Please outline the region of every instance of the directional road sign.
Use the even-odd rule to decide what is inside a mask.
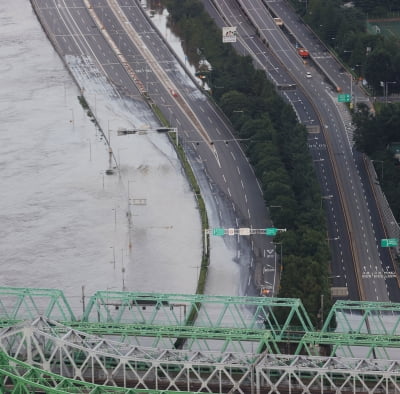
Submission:
[[[213,228],[212,230],[212,234],[215,236],[223,236],[225,234],[225,230],[222,228]]]
[[[393,239],[381,239],[381,247],[397,247],[398,245],[398,241],[400,241],[396,238],[391,238]]]
[[[338,97],[338,102],[351,102],[351,95],[349,94],[339,94]]]
[[[278,230],[277,228],[266,228],[265,231],[266,235],[269,236],[275,236],[277,234]]]

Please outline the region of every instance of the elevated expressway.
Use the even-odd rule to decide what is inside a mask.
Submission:
[[[220,23],[238,27],[239,47],[255,59],[256,64],[261,65],[276,83],[276,74],[284,75],[288,85],[293,87],[293,91],[301,91],[304,95],[299,99],[310,114],[316,115],[310,118],[320,128],[310,128],[310,119],[297,110],[299,97],[286,91],[284,93],[295,109],[301,122],[308,126],[310,133],[310,148],[322,186],[323,198],[321,204],[327,207],[329,226],[328,241],[333,252],[332,273],[334,285],[348,287],[350,299],[399,301],[400,295],[394,262],[388,250],[379,246],[380,237],[386,232],[371,188],[361,155],[353,150],[351,139],[351,118],[344,104],[337,102],[336,86],[350,87],[350,76],[344,78],[339,72],[342,68],[325,49],[321,57],[321,43],[308,37],[307,42],[313,61],[305,64],[296,52],[295,44],[304,41],[304,29],[309,37],[312,33],[303,26],[288,6],[282,11],[287,2],[273,1],[263,3],[261,0],[226,0],[220,1],[204,0],[211,15],[219,15]],[[289,35],[285,35],[280,27],[275,24],[272,16],[278,16],[288,23]],[[365,101],[359,88],[353,87],[358,101]],[[332,66],[328,66],[328,59],[336,64],[336,72],[332,72]],[[306,71],[311,71],[313,78],[306,78]],[[258,46],[253,45],[258,36]],[[271,64],[274,58],[277,65]],[[252,41],[247,40],[250,34]]]
[[[151,23],[138,2],[131,0],[71,0],[31,0],[34,8],[49,37],[62,58],[69,64],[70,59],[88,59],[115,87],[120,95],[137,101],[141,99],[153,108],[157,107],[169,124],[178,129],[179,144],[184,149],[194,171],[207,205],[210,227],[263,229],[271,226],[261,191],[252,169],[239,144],[232,134],[229,123],[220,111],[207,98],[189,76],[185,74],[181,65]],[[232,259],[239,264],[241,282],[239,293],[251,295],[259,294],[259,286],[269,283],[272,292],[277,293],[277,277],[279,270],[274,269],[277,262],[275,247],[271,239],[263,235],[253,235],[251,240],[247,237],[230,237],[225,239],[225,243],[233,255]],[[267,272],[263,270],[267,263],[267,256],[274,256],[268,260],[272,270]]]

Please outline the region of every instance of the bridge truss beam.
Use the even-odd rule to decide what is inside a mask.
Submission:
[[[41,317],[31,323],[26,322],[0,331],[0,349],[14,359],[26,362],[45,375],[45,371],[68,378],[109,386],[178,391],[182,390],[227,393],[267,393],[286,392],[290,393],[339,392],[362,392],[367,393],[398,392],[400,388],[400,362],[396,360],[371,359],[336,357],[282,355],[226,352],[171,350],[138,347],[105,339],[77,331]],[[35,374],[24,371],[23,375],[31,379]]]
[[[161,346],[167,349],[177,347],[177,338],[184,340],[180,344],[190,350],[206,350],[211,348],[230,351],[259,351],[264,348],[275,354],[284,353],[316,355],[356,357],[398,359],[400,328],[400,304],[348,301],[337,301],[332,308],[321,331],[317,331],[313,328],[300,300],[263,297],[233,297],[146,293],[108,292],[97,292],[90,299],[82,319],[78,322],[63,294],[60,290],[0,287],[0,326],[11,326],[22,320],[31,320],[40,315],[63,322],[68,326],[141,346]]]
[[[30,394],[36,392],[43,392],[48,394],[75,393],[100,394],[114,393],[133,394],[178,394],[174,391],[137,389],[111,386],[97,385],[77,380],[66,378],[38,368],[11,357],[4,353],[0,352],[0,389],[2,393],[7,393]],[[184,392],[180,391],[179,394],[195,394],[191,392]]]

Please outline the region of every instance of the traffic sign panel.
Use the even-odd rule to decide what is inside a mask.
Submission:
[[[250,228],[239,228],[239,235],[241,235],[245,236],[250,235]]]
[[[393,239],[381,239],[381,247],[397,247],[398,245],[398,241],[400,241],[396,238],[391,238]]]
[[[351,100],[351,95],[349,94],[339,94],[338,97],[338,102],[350,102]]]
[[[266,228],[265,231],[266,235],[269,236],[275,236],[277,234],[278,230],[277,228]]]
[[[225,234],[225,230],[222,228],[213,228],[212,233],[215,236],[223,236]]]

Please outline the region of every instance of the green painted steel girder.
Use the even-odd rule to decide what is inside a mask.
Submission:
[[[138,326],[133,329],[136,333],[150,337],[153,327],[159,338],[177,336],[194,340],[201,338],[215,338],[226,335],[228,331],[218,333],[217,329],[227,329],[231,328],[240,330],[227,337],[231,341],[269,341],[272,352],[279,353],[278,345],[283,342],[298,343],[297,349],[308,349],[313,340],[317,345],[320,339],[322,346],[330,346],[331,354],[361,343],[373,351],[377,349],[397,348],[396,335],[400,335],[400,304],[385,302],[337,301],[327,316],[321,332],[326,333],[327,337],[320,337],[312,326],[300,300],[263,297],[243,297],[170,294],[113,292],[99,291],[91,297],[83,318],[87,322],[100,324],[92,329],[100,335],[110,335],[113,331],[115,335],[128,336],[132,329],[131,324],[139,326],[143,330],[141,334]],[[62,291],[51,289],[0,287],[0,326],[11,326],[22,320],[32,320],[39,314],[73,327],[76,319]],[[191,310],[195,310],[197,315],[196,326],[189,318]],[[257,337],[257,330],[268,332],[268,339]],[[335,335],[332,330],[342,334]],[[361,337],[352,335],[361,333]],[[160,327],[166,327],[163,331]]]
[[[12,352],[12,357],[27,360],[44,370],[16,368],[16,372],[23,375],[24,380],[8,381],[13,387],[20,385],[17,392],[32,392],[30,384],[48,384],[52,393],[54,389],[71,388],[60,392],[76,392],[68,380],[62,380],[55,386],[54,378],[48,371],[63,372],[69,376],[74,376],[78,385],[82,379],[95,383],[102,381],[104,385],[119,385],[141,387],[156,386],[160,379],[168,386],[177,390],[181,387],[190,389],[194,385],[203,392],[213,392],[212,388],[218,387],[220,392],[261,392],[267,388],[277,392],[289,392],[294,382],[297,391],[305,392],[380,392],[393,393],[400,390],[400,363],[395,359],[387,360],[370,357],[337,357],[298,355],[275,355],[265,352],[261,355],[206,352],[189,352],[182,350],[153,349],[130,346],[94,336],[65,327],[61,327],[60,323],[40,317],[31,323],[25,322],[3,332],[1,344]],[[102,392],[97,387],[92,391],[86,391],[82,388],[80,392]],[[6,363],[0,359],[0,367]],[[15,367],[12,359],[11,366]]]
[[[0,389],[2,393],[25,393],[29,394],[33,392],[42,391],[48,394],[75,393],[101,394],[112,393],[137,394],[177,394],[177,391],[135,389],[111,386],[98,385],[68,378],[46,371],[36,368],[31,365],[11,357],[0,351]],[[179,391],[180,394],[195,394],[192,392],[185,392]]]
[[[163,348],[167,342],[161,339],[171,339],[170,346],[174,347],[177,339],[190,339],[186,343],[185,348],[190,350],[194,348],[211,348],[208,344],[212,341],[214,350],[221,351],[225,351],[233,346],[237,351],[244,348],[246,343],[251,344],[255,352],[260,353],[266,350],[271,353],[279,353],[279,347],[271,333],[264,329],[241,329],[235,328],[213,327],[181,326],[161,326],[137,324],[117,324],[78,322],[65,322],[72,328],[85,332],[101,336],[119,336],[118,341],[124,342],[135,336],[135,341],[139,344],[147,338],[157,338],[153,345],[158,347],[161,343]]]
[[[400,348],[400,336],[364,334],[358,333],[345,333],[347,334],[333,332],[329,333],[321,332],[309,332],[304,335],[297,348],[294,354],[301,354],[318,355],[319,347],[324,346],[324,354],[330,357],[338,356],[344,356],[355,357],[361,353],[367,358],[376,357],[385,359],[389,359],[391,353]]]
[[[110,292],[98,291],[91,297],[82,320],[96,322],[133,323],[170,326],[175,325],[185,326],[194,324],[193,317],[195,315],[196,326],[211,327],[259,328],[263,327],[272,333],[277,339],[285,336],[285,331],[292,331],[296,324],[295,330],[299,332],[306,332],[314,330],[310,319],[299,299],[285,299],[266,297],[216,296],[177,294],[138,293],[130,292]]]
[[[322,331],[326,332],[333,331],[345,333],[355,333],[364,334],[362,333],[381,335],[400,335],[400,303],[360,301],[355,301],[339,300],[334,304],[326,318]]]
[[[218,327],[213,328],[190,326],[162,326],[150,325],[128,324],[113,324],[99,323],[77,322],[70,322],[69,326],[83,331],[99,335],[128,335],[152,337],[185,337],[189,338],[224,339],[250,341],[267,341],[272,338],[271,334],[264,329],[242,329]]]
[[[39,315],[43,315],[54,320],[75,321],[76,319],[62,291],[54,289],[21,288],[7,287],[0,287],[0,319],[18,320],[33,319]]]

